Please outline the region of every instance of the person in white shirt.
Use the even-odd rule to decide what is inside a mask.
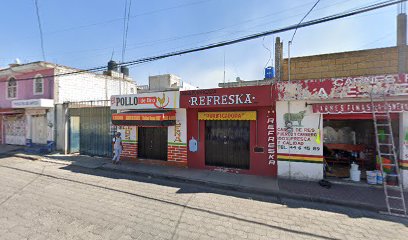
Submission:
[[[113,156],[112,163],[114,164],[118,164],[119,162],[121,153],[123,148],[121,134],[120,132],[117,132],[114,137],[113,140],[114,158]]]

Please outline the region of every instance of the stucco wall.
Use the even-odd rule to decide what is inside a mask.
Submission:
[[[323,178],[323,127],[323,120],[319,113],[313,113],[310,105],[306,106],[304,101],[295,101],[287,102],[281,101],[276,103],[277,138],[278,177],[307,180],[319,180]]]
[[[13,100],[36,99],[44,98],[47,99],[52,99],[54,91],[53,86],[53,81],[54,83],[53,77],[44,78],[43,93],[41,94],[34,94],[34,87],[33,82],[34,84],[33,78],[40,75],[45,76],[53,75],[54,71],[53,69],[44,69],[42,70],[34,70],[27,73],[20,73],[16,72],[5,77],[0,78],[0,108],[11,108],[11,103]],[[7,90],[8,78],[14,77],[17,81],[17,97],[13,99],[7,99]]]
[[[97,75],[90,73],[83,73],[79,74],[75,74],[60,76],[56,77],[56,82],[55,103],[84,101],[99,100],[109,100],[111,95],[124,94],[130,94],[132,88],[136,93],[136,86],[135,82],[131,82],[103,75]],[[62,68],[57,68],[57,74],[72,72],[74,70]]]

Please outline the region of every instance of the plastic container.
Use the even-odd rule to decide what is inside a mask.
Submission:
[[[358,171],[358,167],[359,165],[354,163],[354,161],[351,165],[350,171]]]
[[[382,172],[378,170],[376,171],[377,173],[377,184],[383,184],[383,180],[386,176],[386,173],[385,172],[381,173]]]
[[[361,171],[359,170],[350,170],[350,177],[351,181],[358,182],[360,181],[361,177]]]
[[[377,175],[378,175],[377,171],[366,171],[367,183],[370,184],[374,185],[377,184]]]

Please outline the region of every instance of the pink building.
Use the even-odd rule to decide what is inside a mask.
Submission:
[[[10,64],[10,68],[0,69],[0,143],[6,144],[23,145],[27,145],[38,144],[43,145],[53,143],[56,145],[66,146],[67,121],[64,117],[64,111],[54,106],[69,102],[74,102],[96,100],[109,100],[111,95],[123,93],[134,93],[136,90],[136,85],[131,78],[115,71],[112,75],[106,75],[88,72],[83,72],[79,74],[69,74],[80,70],[47,62],[34,62],[25,64]]]
[[[0,70],[0,88],[2,91],[0,94],[0,143],[22,145],[33,143],[44,144],[53,140],[52,127],[53,118],[54,78],[45,76],[51,76],[55,73],[53,67],[41,62],[20,65],[16,64],[11,64],[9,68]]]

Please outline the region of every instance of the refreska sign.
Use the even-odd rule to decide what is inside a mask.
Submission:
[[[246,87],[226,88],[212,89],[196,90],[184,91],[180,92],[181,97],[180,98],[181,103],[180,104],[182,108],[191,108],[214,107],[221,107],[244,106],[270,106],[272,102],[272,90],[270,86],[256,86],[252,87]]]

